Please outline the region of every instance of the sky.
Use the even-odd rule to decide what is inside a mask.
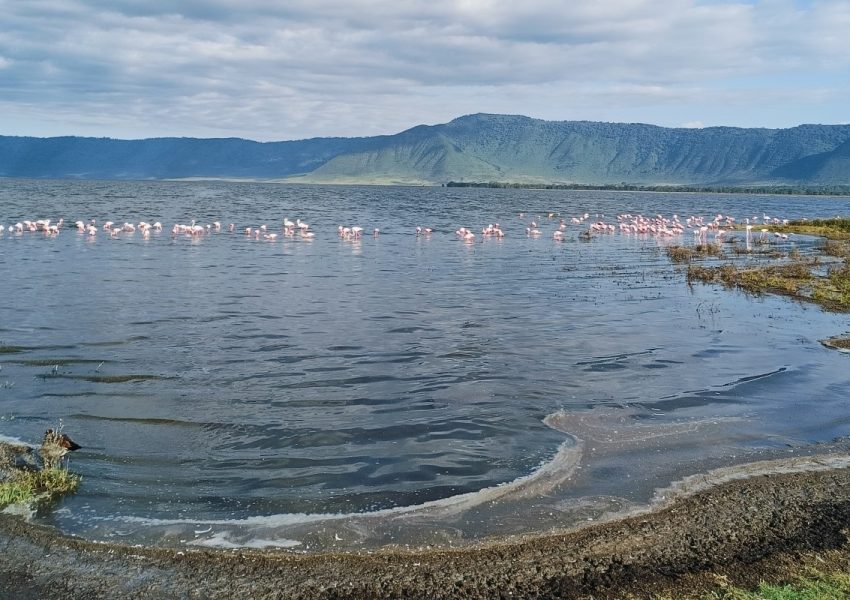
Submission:
[[[850,123],[850,0],[256,0],[0,0],[0,135],[128,137],[241,137],[260,141],[391,134],[419,124],[439,124],[470,113],[520,114],[543,119],[649,123],[673,127],[733,126],[748,127],[788,127],[804,123]]]

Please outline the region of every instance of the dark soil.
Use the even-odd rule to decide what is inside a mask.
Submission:
[[[661,510],[575,531],[542,535],[517,541],[487,544],[464,550],[385,551],[368,554],[293,555],[282,551],[227,551],[142,548],[83,541],[0,514],[0,598],[31,599],[54,598],[289,598],[649,598],[662,593],[678,598],[694,592],[716,589],[718,575],[734,583],[753,587],[761,580],[780,581],[814,564],[823,569],[848,570],[850,559],[845,530],[850,524],[850,468],[814,472],[762,475],[727,483],[680,499]]]

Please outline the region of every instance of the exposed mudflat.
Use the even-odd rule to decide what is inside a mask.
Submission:
[[[69,537],[11,516],[0,514],[0,598],[36,598],[501,598],[598,598],[649,597],[659,592],[676,594],[710,588],[718,574],[745,585],[780,577],[812,563],[822,568],[846,568],[850,563],[845,529],[850,523],[850,468],[840,466],[850,459],[845,453],[738,467],[691,479],[671,487],[657,509],[581,529],[486,543],[461,550],[386,550],[365,554],[293,555],[283,551],[168,549],[95,543]]]

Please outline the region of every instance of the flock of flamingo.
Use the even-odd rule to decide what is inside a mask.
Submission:
[[[709,220],[701,216],[691,216],[682,221],[677,214],[668,219],[661,215],[650,217],[622,213],[616,217],[617,225],[604,222],[604,215],[595,215],[592,223],[589,213],[567,219],[550,212],[545,219],[558,223],[551,235],[555,241],[563,241],[570,225],[582,228],[580,235],[588,237],[594,234],[612,234],[618,231],[623,234],[638,234],[663,238],[682,236],[686,230],[693,232],[696,243],[707,243],[710,231],[716,242],[720,242],[728,231],[735,229],[737,224],[734,217],[718,214]],[[146,239],[154,232],[160,232],[164,229],[160,222],[118,223],[106,220],[100,227],[93,218],[89,221],[76,220],[74,227],[81,234],[94,238],[100,231],[113,238],[132,235],[138,231]],[[247,238],[274,241],[280,236],[291,238],[296,236],[308,240],[313,239],[315,234],[310,225],[298,219],[294,222],[285,217],[279,228],[274,228],[264,225],[244,227],[243,233]],[[39,233],[50,236],[58,235],[64,226],[64,218],[54,223],[49,219],[24,220],[8,226],[0,225],[0,236],[5,232],[12,234]],[[202,225],[193,220],[190,224],[175,223],[171,229],[172,236],[200,237],[223,230],[222,222],[217,221]],[[748,242],[751,238],[753,228],[760,225],[762,242],[770,232],[768,226],[785,224],[789,221],[762,215],[746,219],[745,229]],[[525,213],[519,213],[519,219],[525,222],[525,236],[535,238],[544,235],[540,225],[544,217],[527,218]],[[341,240],[357,240],[363,236],[364,227],[338,225],[337,234]],[[482,238],[505,238],[505,232],[498,223],[490,223],[479,232]],[[456,237],[472,244],[478,239],[476,233],[467,227],[460,227],[455,232]],[[431,227],[416,226],[415,236],[430,236],[434,231]],[[230,223],[226,228],[227,232],[234,233],[237,225]],[[381,233],[376,227],[371,234],[376,237]],[[786,234],[774,233],[776,237],[786,238]]]

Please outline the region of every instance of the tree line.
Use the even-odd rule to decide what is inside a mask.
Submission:
[[[462,182],[450,181],[444,184],[445,187],[465,187],[509,189],[575,190],[677,192],[752,194],[805,195],[850,196],[850,185],[823,185],[819,186],[775,185],[743,186],[713,185],[700,186],[688,185],[650,185],[621,183],[615,184],[541,183],[481,182]]]

